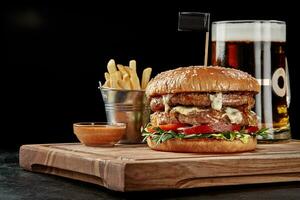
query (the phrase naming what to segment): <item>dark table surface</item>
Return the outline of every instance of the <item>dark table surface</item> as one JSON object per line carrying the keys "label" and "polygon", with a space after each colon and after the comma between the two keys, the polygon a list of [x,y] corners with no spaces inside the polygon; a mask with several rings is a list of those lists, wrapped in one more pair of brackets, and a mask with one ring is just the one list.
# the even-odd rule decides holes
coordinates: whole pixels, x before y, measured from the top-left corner
{"label": "dark table surface", "polygon": [[134,192],[126,193],[114,192],[98,186],[82,182],[54,176],[50,175],[34,173],[25,171],[19,167],[18,160],[18,152],[12,151],[6,151],[2,150],[0,153],[0,200],[25,199],[43,200],[50,199],[58,200],[61,199],[71,199],[73,200],[82,199],[86,200],[91,199],[132,199],[132,198],[147,199],[219,199],[223,200],[244,199],[300,199],[300,182],[299,182],[264,184],[218,187],[204,188],[181,190],[149,191],[151,192]]}

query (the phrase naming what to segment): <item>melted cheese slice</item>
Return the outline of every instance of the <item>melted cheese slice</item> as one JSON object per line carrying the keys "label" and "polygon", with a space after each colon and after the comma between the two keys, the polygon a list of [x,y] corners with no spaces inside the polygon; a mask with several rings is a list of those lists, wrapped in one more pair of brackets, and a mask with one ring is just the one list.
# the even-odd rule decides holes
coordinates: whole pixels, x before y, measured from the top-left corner
{"label": "melted cheese slice", "polygon": [[227,106],[225,110],[226,114],[230,120],[232,124],[233,123],[240,124],[242,122],[243,118],[242,113],[237,109],[232,108],[228,107]]}
{"label": "melted cheese slice", "polygon": [[203,109],[200,109],[196,107],[189,107],[179,106],[175,106],[177,107],[173,107],[171,111],[174,112],[179,113],[185,115],[189,115],[189,114],[203,111]]}

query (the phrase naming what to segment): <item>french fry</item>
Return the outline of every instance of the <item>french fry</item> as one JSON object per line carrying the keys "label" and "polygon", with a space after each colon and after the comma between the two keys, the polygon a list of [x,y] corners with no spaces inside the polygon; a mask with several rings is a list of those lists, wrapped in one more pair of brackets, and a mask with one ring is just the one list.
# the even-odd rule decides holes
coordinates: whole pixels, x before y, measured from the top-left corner
{"label": "french fry", "polygon": [[117,83],[117,89],[125,89],[122,87],[123,81],[123,80],[118,80]]}
{"label": "french fry", "polygon": [[107,65],[107,68],[108,72],[105,72],[104,77],[105,75],[105,82],[103,86],[103,87],[107,87],[120,89],[131,90],[136,90],[145,89],[149,81],[152,72],[152,68],[148,68],[144,69],[141,82],[140,82],[139,78],[137,74],[136,65],[136,61],[134,60],[130,60],[129,65],[130,66],[125,66],[118,64],[117,66],[114,59],[110,59]]}
{"label": "french fry", "polygon": [[129,65],[129,67],[135,71],[136,71],[136,61],[134,60],[130,60]]}
{"label": "french fry", "polygon": [[152,70],[152,68],[147,68],[143,70],[142,79],[141,88],[144,89],[146,88],[151,76]]}
{"label": "french fry", "polygon": [[120,71],[116,71],[111,74],[110,75],[110,83],[112,88],[121,89],[122,89],[118,83],[119,80],[122,80],[121,76],[121,72]]}
{"label": "french fry", "polygon": [[131,90],[132,88],[129,75],[127,73],[123,78],[123,87],[124,89]]}
{"label": "french fry", "polygon": [[136,90],[140,90],[141,88],[140,82],[136,72],[136,62],[135,60],[131,60],[129,63],[129,68],[128,70],[130,74],[130,78],[132,87],[132,89]]}
{"label": "french fry", "polygon": [[113,59],[109,60],[109,61],[107,65],[107,69],[110,74],[111,74],[117,71],[116,65],[114,59]]}
{"label": "french fry", "polygon": [[130,80],[132,85],[132,89],[136,90],[140,90],[141,89],[140,84],[139,78],[138,77],[136,71],[132,70],[130,70]]}
{"label": "french fry", "polygon": [[110,81],[110,77],[109,73],[105,72],[104,77],[105,75],[105,80],[106,80],[103,86],[104,87],[111,87]]}
{"label": "french fry", "polygon": [[120,72],[121,72],[122,76],[123,80],[126,75],[128,76],[129,74],[123,65],[118,64],[117,67]]}
{"label": "french fry", "polygon": [[124,68],[130,78],[131,74],[130,76],[131,73],[129,72],[133,70],[127,66],[124,66]]}
{"label": "french fry", "polygon": [[131,90],[132,88],[130,80],[130,77],[128,73],[127,75],[127,71],[126,73],[122,78],[122,80],[118,80],[118,83],[120,87],[126,90]]}
{"label": "french fry", "polygon": [[105,80],[106,80],[103,86],[104,87],[111,87],[110,82],[110,77],[109,73],[105,72],[104,77],[105,75]]}
{"label": "french fry", "polygon": [[108,81],[110,80],[110,74],[107,72],[106,71],[104,75],[107,82]]}
{"label": "french fry", "polygon": [[101,86],[104,87],[110,87],[110,82],[109,81],[105,81],[105,83]]}

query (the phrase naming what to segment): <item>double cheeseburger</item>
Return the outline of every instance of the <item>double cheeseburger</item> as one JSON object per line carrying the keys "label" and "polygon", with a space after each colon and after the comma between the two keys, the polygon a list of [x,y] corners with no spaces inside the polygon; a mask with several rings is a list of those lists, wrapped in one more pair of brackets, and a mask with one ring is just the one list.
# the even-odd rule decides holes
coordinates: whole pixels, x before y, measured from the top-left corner
{"label": "double cheeseburger", "polygon": [[195,66],[193,67],[184,67],[163,72],[157,75],[148,85],[146,89],[146,95],[150,103],[150,107],[153,112],[150,117],[150,122],[145,128],[143,132],[144,140],[146,140],[149,147],[155,150],[178,152],[211,152],[218,153],[241,152],[254,150],[257,144],[256,135],[262,132],[257,128],[257,115],[251,110],[254,106],[255,102],[254,95],[258,93],[261,88],[255,78],[244,72],[232,68],[216,67],[207,67]]}

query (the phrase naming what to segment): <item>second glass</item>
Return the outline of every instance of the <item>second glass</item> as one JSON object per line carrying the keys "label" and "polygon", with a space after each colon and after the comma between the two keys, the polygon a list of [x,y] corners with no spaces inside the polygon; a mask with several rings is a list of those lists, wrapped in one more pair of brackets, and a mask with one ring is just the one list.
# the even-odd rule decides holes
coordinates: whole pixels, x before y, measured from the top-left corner
{"label": "second glass", "polygon": [[256,78],[261,86],[261,92],[256,95],[256,102],[255,111],[258,116],[260,128],[268,128],[269,132],[268,138],[265,142],[271,142],[290,139],[290,128],[288,112],[288,102],[290,98],[289,89],[289,84],[286,57],[285,51],[286,45],[286,25],[284,21],[264,20],[246,20],[242,21],[220,21],[212,23],[212,65],[219,65],[219,66],[236,68],[249,73]]}

